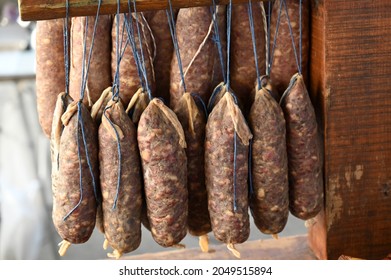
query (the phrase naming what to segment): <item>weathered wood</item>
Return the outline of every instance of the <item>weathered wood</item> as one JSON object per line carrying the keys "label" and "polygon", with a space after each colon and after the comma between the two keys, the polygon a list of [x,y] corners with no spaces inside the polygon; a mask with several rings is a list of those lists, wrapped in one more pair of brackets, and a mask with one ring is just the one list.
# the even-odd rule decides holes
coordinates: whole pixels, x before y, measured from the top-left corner
{"label": "weathered wood", "polygon": [[[307,236],[303,235],[304,236],[297,236],[282,238],[278,240],[270,239],[265,240],[249,241],[235,246],[241,254],[241,259],[244,260],[301,260],[312,260],[317,259],[310,249],[307,242]],[[199,248],[187,249],[179,249],[162,252],[137,255],[129,255],[124,257],[123,259],[151,260],[175,260],[173,259],[188,260],[190,259],[195,260],[238,260],[229,251],[225,245],[219,245],[217,246],[210,246],[210,253],[203,253]]]}
{"label": "weathered wood", "polygon": [[[50,1],[38,0],[19,0],[19,10],[22,20],[26,21],[37,20],[43,20],[59,18],[66,18],[66,0],[54,0]],[[69,0],[69,16],[91,16],[96,14],[98,5],[98,1],[84,0]],[[159,10],[168,8],[168,1],[158,0],[136,0],[137,11]],[[212,5],[212,0],[171,0],[172,6],[175,8],[180,8]],[[101,14],[115,14],[117,10],[117,0],[107,0],[102,1]],[[128,4],[128,0],[120,0],[120,13],[129,12]],[[225,4],[229,3],[229,0],[215,0],[216,4]],[[247,3],[249,0],[233,0],[232,3]],[[133,6],[133,0],[130,0],[131,6]],[[266,1],[264,0],[253,0],[256,1]]]}
{"label": "weathered wood", "polygon": [[313,0],[312,15],[311,87],[312,96],[318,110],[323,126],[325,154],[325,211],[315,219],[309,233],[309,240],[316,255],[320,258],[337,259],[341,254],[367,259],[380,259],[389,253],[391,246],[391,100],[389,96],[391,91],[391,29],[389,23],[391,19],[391,1],[365,1]]}

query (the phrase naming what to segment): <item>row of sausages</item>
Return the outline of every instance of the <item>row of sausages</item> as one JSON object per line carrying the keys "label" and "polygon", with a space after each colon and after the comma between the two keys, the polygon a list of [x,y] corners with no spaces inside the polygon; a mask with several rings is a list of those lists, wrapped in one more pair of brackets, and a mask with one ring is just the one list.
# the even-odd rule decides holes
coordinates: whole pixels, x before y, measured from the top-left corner
{"label": "row of sausages", "polygon": [[[141,241],[141,222],[150,230],[156,242],[165,247],[178,246],[188,231],[193,235],[200,236],[200,247],[207,252],[206,235],[211,231],[237,255],[234,244],[245,242],[249,235],[249,208],[257,226],[263,233],[276,234],[282,231],[287,221],[289,209],[296,216],[305,220],[317,215],[322,204],[321,155],[314,110],[311,104],[304,81],[308,59],[308,25],[298,23],[298,1],[285,0],[290,21],[280,15],[278,24],[274,20],[280,12],[278,1],[273,5],[270,30],[272,41],[276,41],[271,79],[262,78],[262,83],[254,90],[256,75],[247,5],[233,5],[232,15],[231,66],[231,86],[228,90],[222,82],[224,74],[215,45],[216,36],[210,8],[181,9],[176,15],[176,29],[186,87],[185,92],[179,69],[178,59],[174,52],[165,11],[131,15],[134,30],[140,29],[141,40],[135,33],[135,44],[141,46],[146,72],[144,83],[148,81],[153,96],[161,96],[165,102],[156,98],[149,100],[146,88],[142,88],[143,78],[138,73],[132,48],[123,48],[127,39],[125,15],[117,17],[99,16],[84,99],[80,100],[83,61],[82,48],[84,43],[90,48],[95,18],[91,17],[87,27],[85,18],[73,18],[71,23],[70,50],[70,95],[56,93],[64,91],[64,76],[63,21],[39,22],[37,37],[37,92],[39,116],[43,130],[51,138],[53,202],[53,221],[64,242],[60,250],[62,254],[70,244],[87,242],[96,224],[105,235],[107,242],[114,250],[111,256],[118,257],[137,248]],[[262,74],[266,67],[265,21],[263,3],[253,4],[258,64]],[[291,27],[294,35],[299,33],[302,26],[302,74],[293,75],[298,70],[292,51],[292,38],[283,36]],[[226,7],[218,6],[216,13],[225,58]],[[110,84],[119,68],[119,99],[114,98]],[[308,2],[304,0],[302,22],[308,21]],[[209,100],[213,91],[216,97],[208,113],[204,106]],[[117,53],[123,54],[119,64]]]}

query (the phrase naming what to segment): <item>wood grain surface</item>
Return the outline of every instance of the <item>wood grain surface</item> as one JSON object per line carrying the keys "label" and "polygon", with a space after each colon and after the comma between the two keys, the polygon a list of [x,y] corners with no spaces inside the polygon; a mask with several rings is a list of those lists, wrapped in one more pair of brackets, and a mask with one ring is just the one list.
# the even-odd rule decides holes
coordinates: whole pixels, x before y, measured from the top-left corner
{"label": "wood grain surface", "polygon": [[311,224],[309,236],[312,247],[319,258],[337,259],[342,254],[365,259],[381,259],[390,251],[391,245],[391,81],[391,27],[389,23],[391,19],[391,1],[356,1],[320,0],[312,2],[311,88],[313,101],[316,105],[320,121],[323,125],[325,156],[325,210]]}
{"label": "wood grain surface", "polygon": [[[25,21],[38,20],[43,20],[59,18],[65,18],[66,14],[65,3],[67,2],[63,0],[53,0],[49,1],[39,0],[19,0],[19,8],[21,19]],[[96,14],[98,3],[98,1],[84,0],[69,0],[69,16],[91,16]],[[137,11],[145,11],[166,9],[168,6],[168,1],[156,0],[135,0],[137,5]],[[174,8],[179,8],[203,6],[209,6],[213,4],[212,0],[171,0],[172,6]],[[117,0],[107,0],[102,1],[101,12],[100,14],[115,14],[117,10]],[[120,13],[128,12],[128,0],[120,0]],[[225,4],[229,3],[229,0],[215,0],[216,4]],[[249,0],[233,0],[232,3],[245,3]],[[253,0],[257,2],[262,0]]]}

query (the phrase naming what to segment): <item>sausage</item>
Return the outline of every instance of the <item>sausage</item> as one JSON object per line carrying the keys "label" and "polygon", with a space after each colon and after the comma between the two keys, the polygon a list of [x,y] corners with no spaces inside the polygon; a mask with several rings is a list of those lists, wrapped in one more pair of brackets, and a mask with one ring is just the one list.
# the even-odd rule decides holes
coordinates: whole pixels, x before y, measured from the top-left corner
{"label": "sausage", "polygon": [[[98,100],[104,89],[111,85],[111,59],[110,55],[111,49],[111,27],[112,23],[111,16],[107,15],[100,15],[98,20],[88,74],[88,78],[86,82],[85,93],[83,102],[89,109]],[[72,18],[71,38],[71,44],[70,77],[69,90],[74,100],[80,100],[81,85],[83,80],[82,73],[83,64],[86,72],[87,71],[88,59],[94,33],[94,28],[96,17],[91,15],[88,19],[88,25],[86,31],[87,17],[76,17]],[[86,52],[83,59],[84,40],[86,40]]]}
{"label": "sausage", "polygon": [[[65,254],[67,248],[72,244],[84,243],[88,240],[92,233],[95,226],[97,211],[97,201],[99,198],[99,185],[98,152],[97,131],[88,111],[84,104],[67,97],[72,102],[67,107],[66,111],[62,114],[61,119],[62,125],[59,121],[59,112],[64,109],[62,101],[63,96],[59,95],[56,107],[62,107],[61,109],[56,108],[56,122],[53,121],[53,133],[51,138],[52,156],[52,175],[53,210],[52,215],[54,226],[61,237],[64,241],[60,249],[60,255]],[[86,148],[82,136],[82,130],[84,131],[88,152],[88,160],[86,154]],[[79,109],[80,111],[80,122],[78,119]],[[80,161],[78,155],[78,151],[80,151]],[[89,168],[89,162],[91,165],[91,171]],[[79,123],[83,124],[83,129]]]}
{"label": "sausage", "polygon": [[[248,9],[248,4],[232,5],[231,50],[230,78],[232,90],[238,98],[245,115],[247,115],[254,99],[253,84],[257,77],[256,69],[254,59],[253,41],[251,36]],[[261,7],[262,3],[258,2],[252,4],[253,19],[256,41],[257,57],[259,72],[264,73],[266,68],[265,59],[266,55],[265,42],[265,30],[264,21],[262,17],[262,12]]]}
{"label": "sausage", "polygon": [[256,92],[255,99],[249,114],[249,124],[253,135],[251,159],[252,163],[252,193],[250,193],[250,208],[255,224],[260,231],[266,234],[276,234],[282,231],[287,223],[289,211],[289,199],[288,166],[286,143],[286,131],[284,115],[282,109],[273,97],[271,92],[267,88],[265,84],[261,89]]}
{"label": "sausage", "polygon": [[[130,101],[127,110],[126,108],[126,113],[128,114],[132,121],[137,127],[140,119],[141,114],[142,114],[148,105],[149,101],[148,94],[140,88],[135,94]],[[141,183],[142,187],[142,201],[141,218],[141,222],[146,229],[150,231],[151,229],[148,218],[146,202],[144,185],[142,179]],[[143,177],[141,169],[139,175],[141,179]]]}
{"label": "sausage", "polygon": [[318,131],[314,108],[311,103],[302,75],[297,74],[292,77],[290,85],[282,97],[280,102],[283,110],[286,122],[287,140],[287,146],[289,177],[289,207],[292,214],[300,219],[307,220],[313,217],[319,213],[322,207],[323,197],[323,183],[322,174],[321,151],[320,143],[318,137]]}
{"label": "sausage", "polygon": [[51,137],[52,122],[57,98],[60,93],[65,91],[65,85],[64,42],[63,32],[64,22],[63,18],[54,20],[39,21],[37,22],[36,45],[36,92],[38,116],[40,125],[44,134],[49,138]]}
{"label": "sausage", "polygon": [[[249,141],[253,137],[239,108],[235,103],[231,93],[226,92],[223,97],[214,108],[209,116],[206,127],[205,154],[205,168],[206,184],[208,195],[208,205],[214,236],[219,240],[231,246],[238,243],[243,243],[248,239],[250,230],[248,210],[248,163]],[[237,150],[236,155],[234,151],[235,141]],[[236,204],[237,210],[233,209]],[[236,160],[236,171],[234,166]]]}
{"label": "sausage", "polygon": [[188,193],[186,184],[187,170],[187,160],[185,151],[186,145],[184,133],[182,128],[175,114],[159,99],[155,98],[149,104],[141,116],[138,128],[138,141],[142,164],[148,216],[152,235],[155,241],[163,247],[168,247],[176,245],[186,236],[187,230]]}
{"label": "sausage", "polygon": [[[100,177],[102,196],[102,203],[104,227],[105,236],[110,246],[114,248],[114,253],[108,256],[118,258],[123,254],[130,252],[138,248],[141,241],[141,223],[140,218],[142,202],[140,169],[140,158],[137,143],[137,135],[136,128],[127,115],[121,102],[111,100],[107,105],[99,130],[99,157]],[[120,148],[118,152],[118,144]]]}
{"label": "sausage", "polygon": [[[180,51],[183,71],[185,79],[186,91],[198,94],[206,104],[209,98],[213,88],[212,86],[213,76],[215,47],[212,38],[212,32],[213,28],[212,15],[209,7],[196,7],[180,9],[178,13],[176,25],[176,34]],[[170,107],[174,108],[184,92],[177,58],[174,54],[171,66],[170,83]]]}
{"label": "sausage", "polygon": [[167,15],[165,10],[157,10],[159,11],[148,12],[148,16],[146,16],[147,21],[152,31],[153,36],[155,40],[156,46],[156,56],[153,62],[155,73],[156,88],[160,89],[156,93],[157,96],[163,98],[166,104],[169,104],[169,100],[170,94],[169,95],[170,83],[170,75],[171,63],[174,52],[174,47],[172,41],[170,30],[168,23]]}
{"label": "sausage", "polygon": [[[276,29],[281,6],[282,8],[280,18],[280,20],[274,53],[271,54],[273,58],[271,72],[270,74],[273,85],[279,93],[280,97],[288,87],[291,78],[298,70],[292,42],[292,38],[290,33],[288,21],[286,15],[285,6],[282,0],[276,0],[273,6],[270,30],[271,42],[274,42],[276,35]],[[302,53],[302,72],[305,82],[307,80],[309,53],[309,1],[303,0],[302,3]],[[284,0],[286,3],[296,49],[297,55],[299,58],[300,47],[299,49],[300,35],[300,21],[299,16],[300,2],[295,0]],[[273,43],[271,46],[273,50]]]}
{"label": "sausage", "polygon": [[[140,79],[137,69],[134,56],[130,42],[129,42],[126,48],[119,66],[119,79],[120,97],[125,108],[127,107],[132,97],[141,86]],[[153,95],[155,87],[155,83],[153,63],[153,55],[152,38],[148,28],[145,28],[146,20],[138,13],[137,18],[140,25],[140,32],[142,39],[143,52],[145,61],[145,66],[149,85]],[[112,41],[111,64],[112,78],[114,79],[117,67],[117,51],[116,40],[117,36],[116,32],[117,16],[115,16],[114,22],[112,28]],[[122,52],[128,39],[128,35],[126,26],[124,26],[125,14],[119,14],[119,42],[120,46],[123,37],[122,48],[121,52]],[[141,52],[139,49],[139,41],[136,24],[136,17],[134,13],[132,13],[132,17],[135,45],[141,57]]]}
{"label": "sausage", "polygon": [[204,146],[206,119],[205,110],[198,107],[194,98],[190,93],[185,93],[178,102],[177,106],[174,110],[183,128],[187,146],[186,150],[187,162],[187,186],[189,195],[188,214],[188,228],[190,235],[199,236],[205,235],[211,231],[211,224],[208,210],[207,193],[205,183],[204,158]]}

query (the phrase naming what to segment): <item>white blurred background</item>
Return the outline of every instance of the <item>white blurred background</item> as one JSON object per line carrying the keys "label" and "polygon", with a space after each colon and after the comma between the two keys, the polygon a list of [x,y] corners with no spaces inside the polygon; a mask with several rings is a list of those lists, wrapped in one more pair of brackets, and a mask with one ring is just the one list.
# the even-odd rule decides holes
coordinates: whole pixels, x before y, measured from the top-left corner
{"label": "white blurred background", "polygon": [[[42,133],[38,121],[35,96],[35,81],[34,22],[22,22],[18,20],[17,1],[0,0],[0,259],[59,259],[57,243],[61,241],[53,227],[51,217],[50,161],[49,142]],[[66,256],[61,259],[106,259],[106,252],[102,248],[103,236],[96,230],[89,241],[84,244],[71,246]],[[132,255],[168,250],[156,244],[147,230],[143,229],[143,236],[141,245]],[[306,232],[303,222],[291,216],[286,227],[280,236],[287,236],[301,234]],[[261,234],[252,222],[250,240],[266,239],[272,237]],[[198,246],[198,239],[189,235],[182,242],[189,248]],[[213,234],[209,234],[212,245],[221,243],[213,239]]]}

